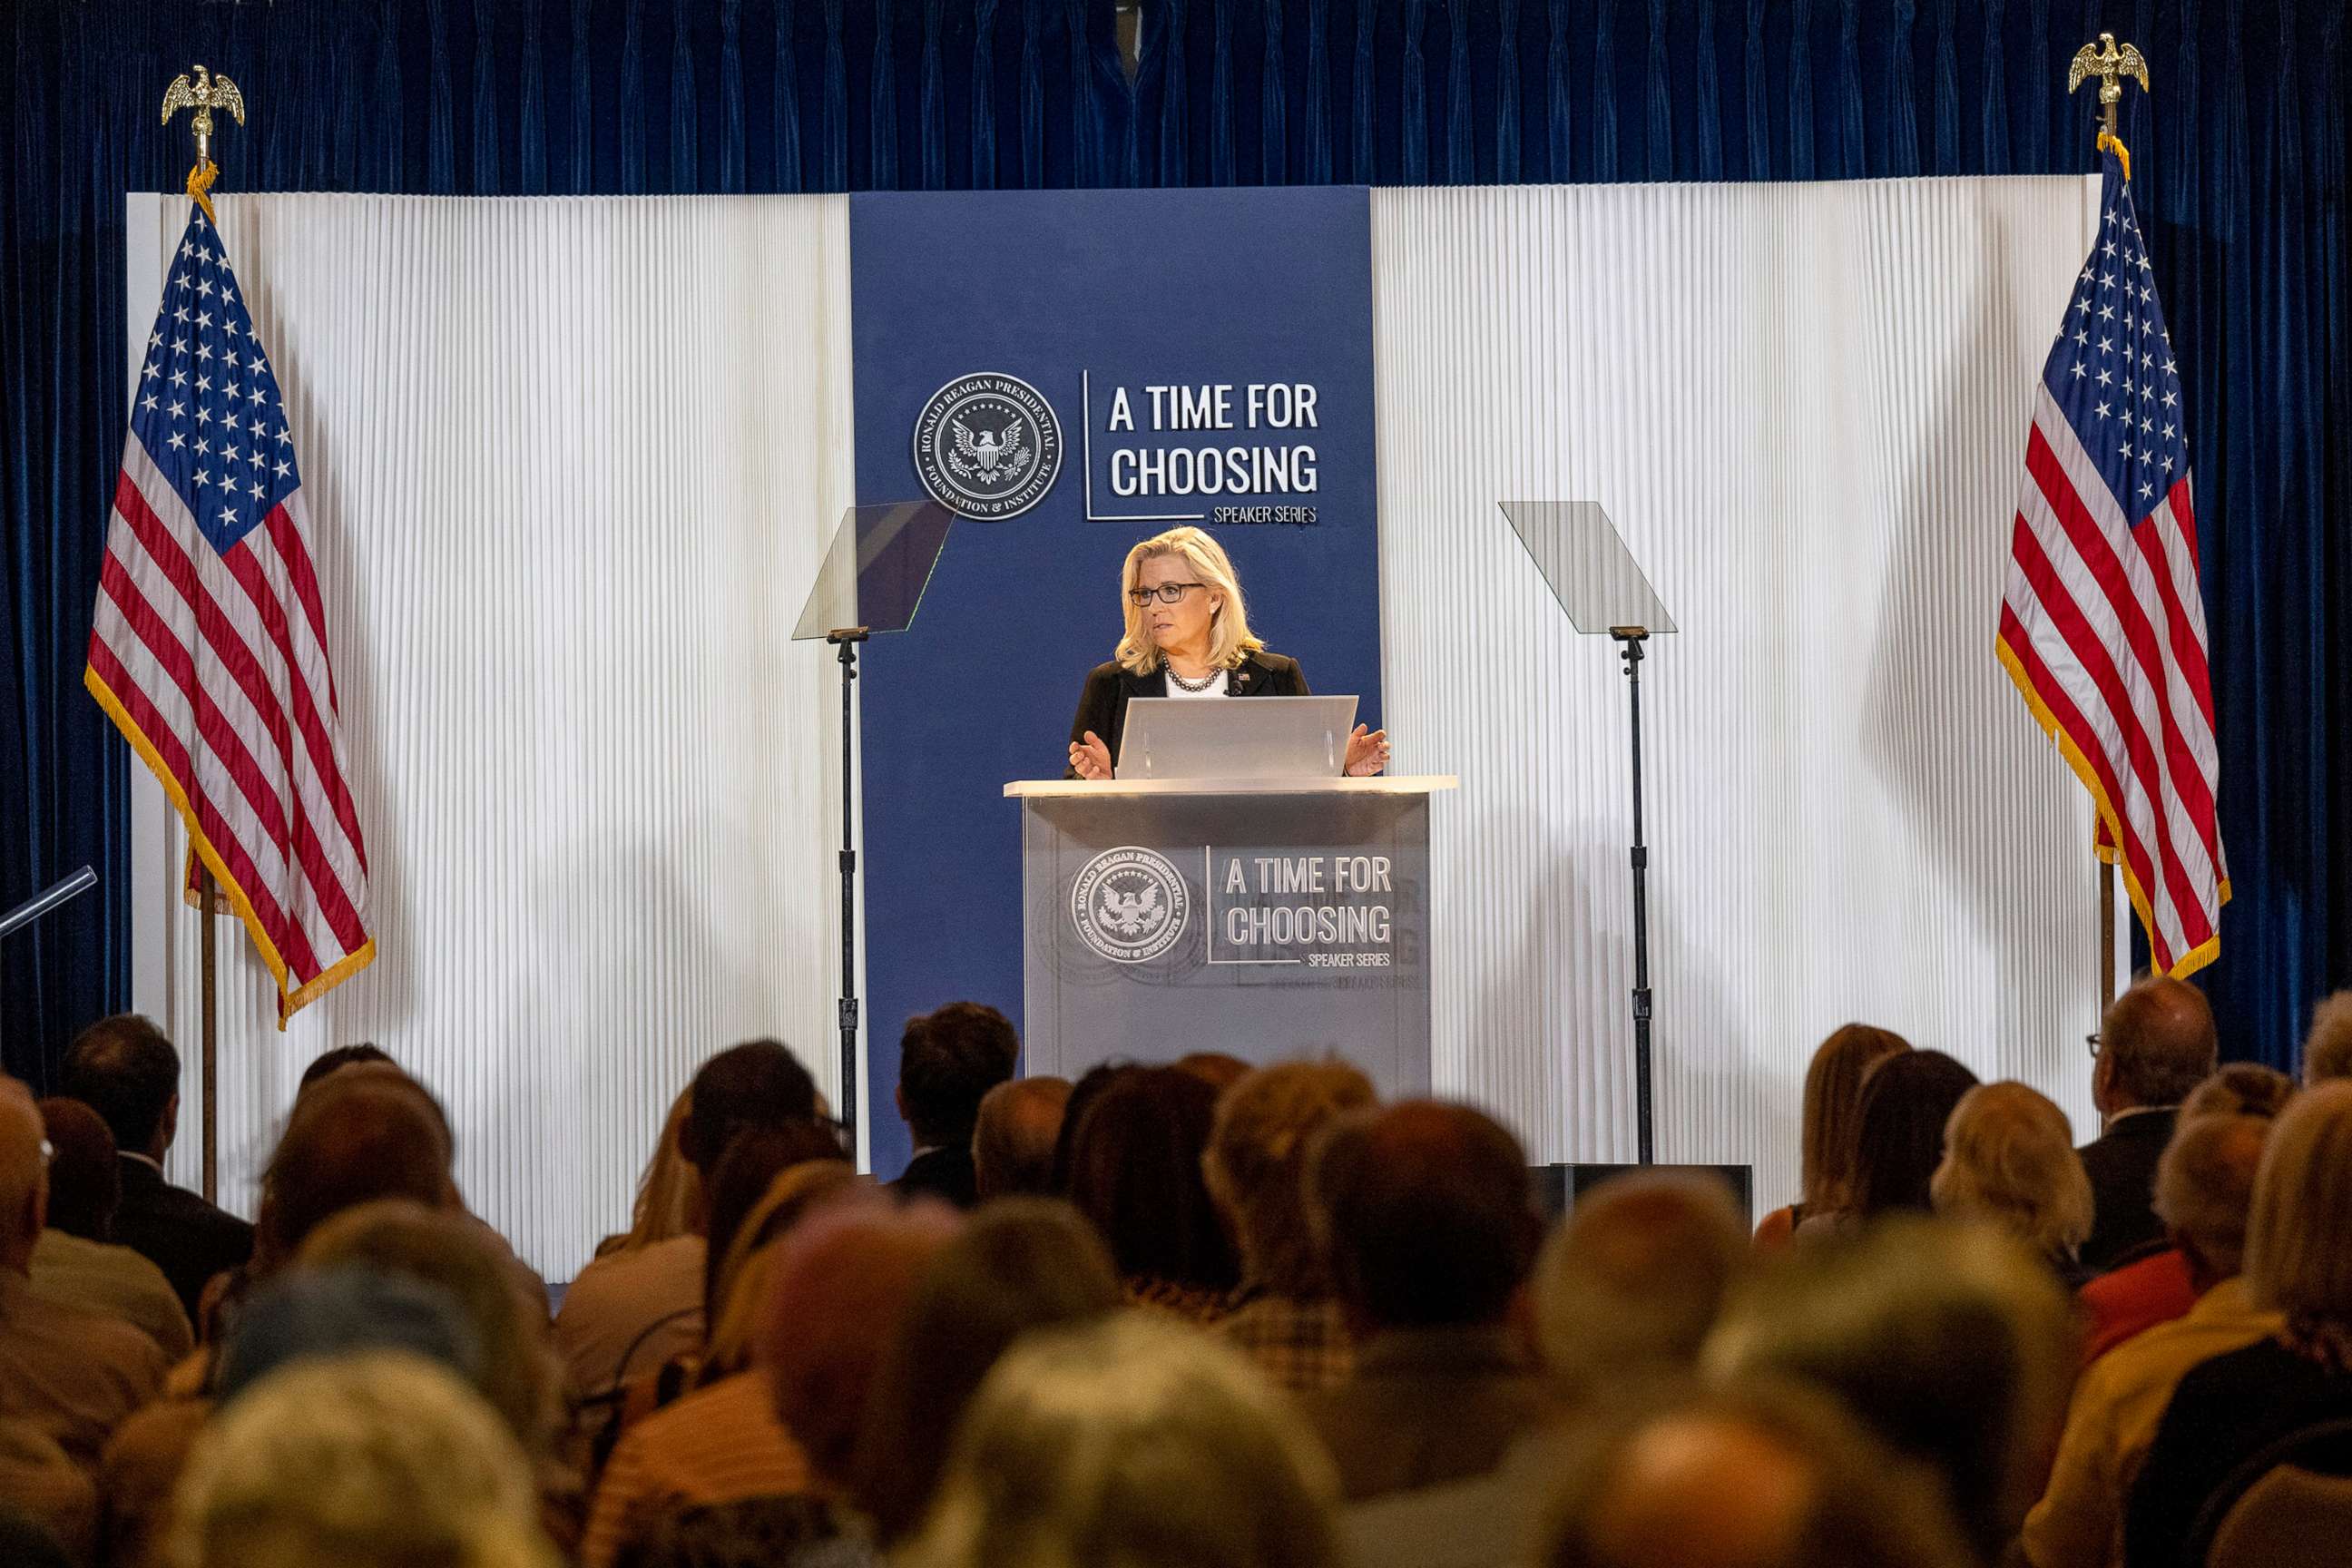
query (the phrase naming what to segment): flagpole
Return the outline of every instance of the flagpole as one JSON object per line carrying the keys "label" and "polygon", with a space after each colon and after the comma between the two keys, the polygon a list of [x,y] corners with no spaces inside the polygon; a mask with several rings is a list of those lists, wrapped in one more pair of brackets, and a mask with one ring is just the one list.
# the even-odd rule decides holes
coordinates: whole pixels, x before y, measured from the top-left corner
{"label": "flagpole", "polygon": [[200,966],[201,1016],[200,1019],[202,1195],[208,1204],[216,1202],[217,1174],[217,963],[215,910],[215,887],[211,871],[198,859],[195,888],[200,923]]}

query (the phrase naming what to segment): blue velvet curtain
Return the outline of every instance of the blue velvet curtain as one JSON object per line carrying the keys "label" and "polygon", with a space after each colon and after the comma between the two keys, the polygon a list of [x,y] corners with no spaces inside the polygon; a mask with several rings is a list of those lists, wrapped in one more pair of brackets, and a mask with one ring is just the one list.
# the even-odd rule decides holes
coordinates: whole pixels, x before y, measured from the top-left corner
{"label": "blue velvet curtain", "polygon": [[196,58],[240,82],[255,118],[223,138],[228,187],[525,195],[1225,184],[1802,179],[2083,171],[2090,167],[2089,104],[2063,91],[2066,59],[2101,27],[2136,43],[2150,61],[2154,97],[2127,94],[2124,125],[2189,391],[2223,769],[2221,806],[2237,894],[2209,981],[2231,1054],[2286,1062],[2315,994],[2351,981],[2352,839],[2352,256],[2347,248],[2344,0],[1148,0],[1138,73],[1128,78],[1107,0],[39,0],[0,16],[13,91],[0,241],[0,905],[90,861],[106,889],[0,953],[0,1037],[10,1069],[38,1080],[76,1024],[121,1002],[128,986],[126,753],[78,683],[125,409],[122,193],[176,186],[189,161],[184,130],[156,124],[163,86]]}

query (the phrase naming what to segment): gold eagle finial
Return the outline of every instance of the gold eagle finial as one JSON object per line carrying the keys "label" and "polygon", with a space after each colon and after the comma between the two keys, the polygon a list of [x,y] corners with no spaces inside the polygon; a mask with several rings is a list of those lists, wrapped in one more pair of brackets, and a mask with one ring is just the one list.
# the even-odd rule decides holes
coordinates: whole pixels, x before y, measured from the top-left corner
{"label": "gold eagle finial", "polygon": [[2122,96],[2122,80],[2127,77],[2137,81],[2144,92],[2150,90],[2146,60],[2132,44],[2126,43],[2119,47],[2111,33],[2101,33],[2095,44],[2085,44],[2074,56],[2069,70],[2068,91],[2073,94],[2086,79],[2095,76],[2100,79],[2099,100],[2104,118],[2104,133],[2108,139],[2116,139],[2118,108]]}
{"label": "gold eagle finial", "polygon": [[162,107],[161,121],[167,125],[175,113],[186,108],[195,110],[191,124],[198,160],[188,175],[187,191],[211,219],[214,214],[206,195],[218,173],[209,150],[214,129],[212,111],[217,108],[228,113],[241,126],[246,121],[245,104],[238,88],[226,75],[215,76],[201,63],[194,65],[194,82],[186,72],[177,76],[167,89]]}

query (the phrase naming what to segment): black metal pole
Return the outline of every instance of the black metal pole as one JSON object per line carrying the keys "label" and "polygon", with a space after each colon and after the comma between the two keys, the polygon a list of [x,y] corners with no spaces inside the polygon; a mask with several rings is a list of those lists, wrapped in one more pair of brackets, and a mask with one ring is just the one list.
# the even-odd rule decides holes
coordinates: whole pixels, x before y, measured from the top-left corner
{"label": "black metal pole", "polygon": [[843,1125],[849,1156],[855,1163],[859,1116],[858,1104],[857,1043],[860,1006],[856,988],[856,932],[855,767],[852,684],[856,678],[856,647],[868,637],[867,627],[835,629],[826,640],[836,647],[841,673],[843,839],[838,860],[841,882],[841,986],[837,1007],[841,1063],[838,1113]]}
{"label": "black metal pole", "polygon": [[1649,984],[1646,900],[1647,847],[1644,841],[1639,674],[1645,628],[1612,628],[1612,635],[1619,641],[1628,682],[1633,802],[1633,840],[1630,856],[1633,887],[1634,982],[1632,996],[1634,1032],[1638,1163],[1645,1166],[1654,1163],[1651,1035],[1653,994]]}

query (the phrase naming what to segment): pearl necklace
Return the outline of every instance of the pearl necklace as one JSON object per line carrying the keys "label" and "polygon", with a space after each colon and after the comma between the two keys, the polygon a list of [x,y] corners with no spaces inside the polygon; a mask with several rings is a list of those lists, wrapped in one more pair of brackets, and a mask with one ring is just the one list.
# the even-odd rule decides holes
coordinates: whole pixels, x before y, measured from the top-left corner
{"label": "pearl necklace", "polygon": [[1224,671],[1213,668],[1209,675],[1196,681],[1182,677],[1163,658],[1162,670],[1168,679],[1185,691],[1197,693],[1208,691]]}

